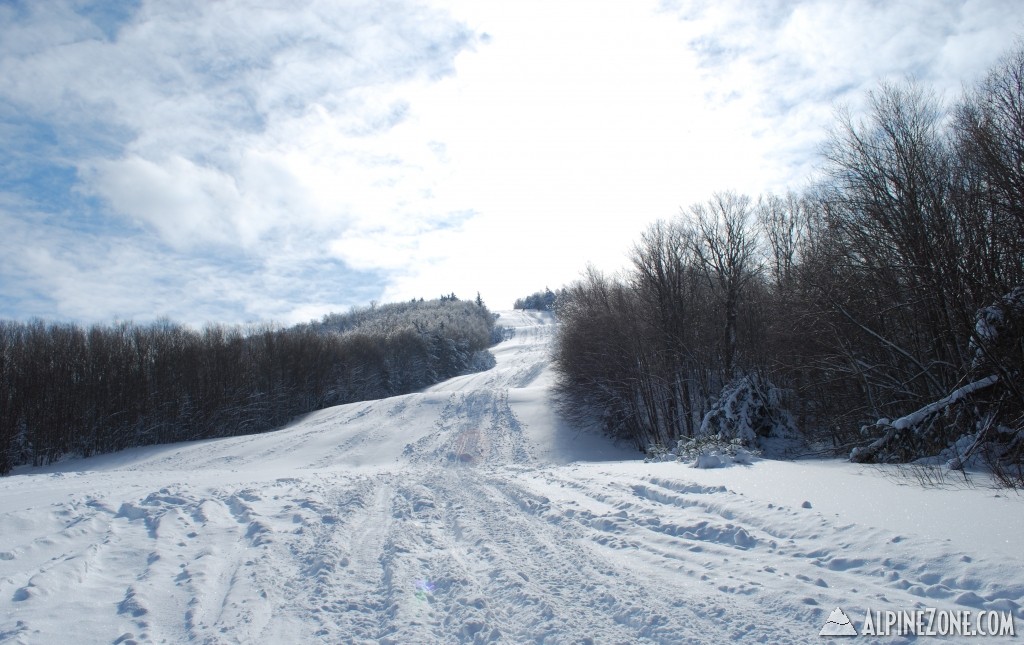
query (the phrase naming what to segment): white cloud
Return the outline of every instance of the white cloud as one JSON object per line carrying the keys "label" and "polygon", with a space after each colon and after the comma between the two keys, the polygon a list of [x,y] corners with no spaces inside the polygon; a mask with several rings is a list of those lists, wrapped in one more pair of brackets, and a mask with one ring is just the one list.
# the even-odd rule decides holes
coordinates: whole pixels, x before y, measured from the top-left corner
{"label": "white cloud", "polygon": [[[383,290],[381,276],[361,271],[387,265],[363,262],[347,268],[329,253],[332,239],[358,246],[361,235],[408,229],[406,213],[414,213],[421,229],[445,224],[449,213],[423,206],[431,187],[418,157],[439,163],[426,140],[391,145],[380,138],[405,118],[410,107],[402,92],[409,83],[431,82],[452,72],[453,57],[471,42],[471,33],[439,11],[406,2],[332,2],[270,3],[197,1],[176,3],[146,2],[111,38],[68,3],[33,4],[20,13],[0,7],[0,25],[9,36],[0,47],[0,98],[55,133],[60,154],[49,162],[77,169],[77,185],[69,187],[69,208],[48,225],[24,228],[25,250],[13,248],[23,275],[33,275],[61,315],[99,316],[105,301],[119,315],[150,317],[160,310],[179,310],[192,321],[196,311],[231,312],[229,320],[252,316],[294,318],[293,312],[365,301]],[[131,261],[130,267],[94,266],[83,260],[104,241],[75,235],[76,230],[97,219],[137,255],[105,249],[107,262]],[[341,274],[314,286],[307,283],[319,266]],[[92,308],[76,305],[79,293],[91,294]],[[119,267],[138,279],[109,280]],[[98,200],[100,211],[80,212],[89,203],[81,197]],[[323,286],[347,286],[332,296]],[[31,181],[14,188],[31,194]],[[156,283],[176,285],[169,290],[151,288]],[[125,312],[122,301],[139,303]]]}
{"label": "white cloud", "polygon": [[230,219],[238,213],[241,198],[232,177],[215,169],[200,167],[186,159],[174,155],[161,164],[133,156],[112,161],[102,160],[95,161],[85,179],[98,196],[106,200],[115,210],[151,227],[167,243],[179,251],[203,243],[234,244],[238,237],[239,222]]}

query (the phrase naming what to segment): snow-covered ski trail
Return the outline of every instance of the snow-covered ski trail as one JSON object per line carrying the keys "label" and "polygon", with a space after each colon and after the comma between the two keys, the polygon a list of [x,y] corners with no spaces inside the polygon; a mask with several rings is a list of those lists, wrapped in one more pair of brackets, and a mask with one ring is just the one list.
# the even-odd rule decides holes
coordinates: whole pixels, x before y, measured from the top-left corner
{"label": "snow-covered ski trail", "polygon": [[549,315],[516,311],[501,317],[516,333],[494,349],[498,366],[486,372],[458,377],[420,393],[317,411],[282,431],[262,435],[139,449],[32,470],[0,480],[0,643],[160,643],[618,643],[823,642],[817,634],[837,606],[859,627],[866,610],[926,607],[1010,612],[1024,629],[1024,563],[1018,547],[1024,526],[1021,498],[984,489],[939,491],[900,485],[864,467],[832,462],[767,462],[715,471],[696,471],[679,464],[643,464],[636,454],[560,424],[550,405],[549,342],[555,329]]}

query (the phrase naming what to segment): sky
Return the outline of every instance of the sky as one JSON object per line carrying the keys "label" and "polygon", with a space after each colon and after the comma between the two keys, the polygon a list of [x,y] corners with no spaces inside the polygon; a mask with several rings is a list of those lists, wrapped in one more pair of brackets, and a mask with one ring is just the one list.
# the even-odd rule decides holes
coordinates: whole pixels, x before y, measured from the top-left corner
{"label": "sky", "polygon": [[577,279],[588,263],[608,272],[623,267],[632,244],[647,226],[725,189],[755,196],[805,187],[819,166],[819,151],[841,105],[857,114],[879,82],[916,78],[951,103],[1015,45],[1024,33],[1024,4],[1017,0],[537,1],[433,0],[109,0],[0,0],[0,318],[98,322],[165,318],[186,323],[302,322],[356,306],[453,293],[464,299],[480,295],[492,309],[510,308],[515,298]]}

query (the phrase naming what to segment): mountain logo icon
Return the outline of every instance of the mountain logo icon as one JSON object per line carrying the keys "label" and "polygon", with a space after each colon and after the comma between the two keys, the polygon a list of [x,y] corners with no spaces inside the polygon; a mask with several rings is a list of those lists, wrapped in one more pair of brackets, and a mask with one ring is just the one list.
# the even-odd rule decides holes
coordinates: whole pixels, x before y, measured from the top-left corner
{"label": "mountain logo icon", "polygon": [[841,608],[836,607],[829,616],[827,621],[819,633],[819,636],[857,636],[858,634],[850,619]]}

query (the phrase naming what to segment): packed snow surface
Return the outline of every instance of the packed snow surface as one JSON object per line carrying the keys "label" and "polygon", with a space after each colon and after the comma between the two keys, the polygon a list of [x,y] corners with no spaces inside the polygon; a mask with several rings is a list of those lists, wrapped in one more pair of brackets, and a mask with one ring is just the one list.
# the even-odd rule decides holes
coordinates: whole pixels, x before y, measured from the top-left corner
{"label": "packed snow surface", "polygon": [[627,643],[816,642],[837,607],[859,628],[867,610],[960,609],[1012,612],[1018,630],[1024,630],[1024,503],[1018,495],[985,488],[923,489],[914,480],[889,477],[879,468],[827,461],[772,462],[701,471],[678,463],[644,464],[636,453],[560,424],[550,402],[549,342],[554,328],[549,316],[507,311],[499,321],[516,329],[515,337],[494,348],[498,366],[486,372],[460,377],[420,393],[322,410],[280,431],[261,435],[140,449],[21,472],[0,480],[0,641],[20,643]]}

